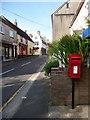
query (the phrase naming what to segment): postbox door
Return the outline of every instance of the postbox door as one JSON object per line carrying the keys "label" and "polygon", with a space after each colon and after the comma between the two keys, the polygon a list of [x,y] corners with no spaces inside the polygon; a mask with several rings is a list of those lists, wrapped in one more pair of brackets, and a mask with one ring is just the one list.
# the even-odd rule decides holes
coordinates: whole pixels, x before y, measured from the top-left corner
{"label": "postbox door", "polygon": [[80,65],[71,65],[70,76],[72,78],[80,78]]}

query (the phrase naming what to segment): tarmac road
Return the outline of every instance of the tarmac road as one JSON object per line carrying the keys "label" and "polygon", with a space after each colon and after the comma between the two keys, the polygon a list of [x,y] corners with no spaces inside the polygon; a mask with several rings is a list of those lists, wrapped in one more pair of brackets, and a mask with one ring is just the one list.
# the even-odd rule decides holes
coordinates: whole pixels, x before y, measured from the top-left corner
{"label": "tarmac road", "polygon": [[[48,91],[47,91],[48,84],[45,83],[49,83],[47,82],[48,80],[46,81],[46,80],[44,80],[45,78],[44,77],[46,77],[44,76],[44,73],[42,74],[40,73],[41,68],[43,68],[43,66],[48,58],[49,57],[44,55],[44,56],[31,56],[31,57],[24,58],[20,60],[12,61],[11,62],[7,62],[2,64],[2,73],[0,73],[0,75],[2,75],[2,82],[0,86],[0,89],[2,89],[2,106],[6,104],[5,108],[3,108],[2,116],[3,118],[9,118],[9,117],[13,117],[14,114],[15,114],[14,118],[18,118],[19,116],[21,118],[23,117],[26,118],[27,117],[31,118],[31,117],[37,117],[37,116],[41,117],[44,114],[45,115],[44,110],[47,111],[47,110],[45,110],[47,108],[48,105],[45,104],[48,103]],[[21,93],[18,94],[17,96],[19,97],[15,98],[17,99],[16,101],[15,100],[13,100],[15,96],[13,97],[13,99],[12,99],[12,95],[14,95],[16,91],[18,91],[19,88],[23,89],[21,90]],[[30,102],[31,105],[30,107],[32,108],[29,110],[29,114],[28,114],[28,112],[26,112],[26,111],[28,111],[28,106],[27,107],[23,106],[25,104],[29,102]],[[17,103],[17,100],[18,100],[18,103],[19,105],[16,105],[16,106],[19,106],[19,107],[16,107],[16,111],[14,107],[14,110],[12,110],[12,114],[10,112],[13,105],[15,107],[15,104]],[[44,102],[46,107],[45,107],[45,109],[44,109],[44,107],[43,107],[43,110],[42,110],[42,106],[44,106]],[[35,74],[36,74],[36,78],[35,79],[33,79],[33,75],[35,77]],[[24,103],[21,105],[20,104],[22,103],[22,101],[24,102],[26,102],[26,103]],[[8,102],[7,101],[10,101],[8,106]],[[17,108],[19,112],[14,112],[17,111]],[[29,79],[32,79],[32,81],[30,81]],[[20,102],[20,104],[19,104],[19,99],[21,102]],[[39,98],[42,102],[39,101]],[[39,105],[40,102],[42,105]],[[29,101],[29,99],[28,99],[30,97],[30,101]],[[37,77],[38,77],[38,80],[37,80]],[[29,82],[26,81],[29,80]],[[21,98],[22,98],[22,101],[21,101]],[[11,107],[10,107],[10,104],[11,104]],[[9,111],[9,113],[6,112]],[[21,113],[24,112],[24,114]],[[32,81],[34,81],[34,83]],[[21,94],[21,96],[19,94]],[[37,99],[35,99],[36,97]],[[31,101],[33,101],[33,103]],[[35,105],[37,103],[37,105]],[[35,108],[35,106],[37,107]],[[25,112],[23,110],[25,110]],[[32,77],[32,78],[29,78]],[[28,94],[27,94],[28,91]],[[44,94],[44,97],[43,97]],[[42,96],[42,99],[41,96]],[[27,99],[27,102],[26,102]],[[39,74],[38,73],[39,72]]]}

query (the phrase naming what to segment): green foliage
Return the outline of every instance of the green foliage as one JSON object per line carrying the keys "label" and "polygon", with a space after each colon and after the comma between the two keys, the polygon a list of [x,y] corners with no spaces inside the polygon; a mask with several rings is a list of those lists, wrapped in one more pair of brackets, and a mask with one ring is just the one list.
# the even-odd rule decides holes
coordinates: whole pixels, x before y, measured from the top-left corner
{"label": "green foliage", "polygon": [[82,39],[79,35],[75,34],[74,35],[70,36],[72,35],[66,35],[62,37],[59,41],[56,41],[52,42],[49,48],[49,53],[51,61],[52,60],[59,60],[57,61],[61,60],[63,64],[65,64],[66,67],[68,63],[67,57],[68,58],[70,54],[81,54],[82,56],[82,62],[85,62],[87,53],[89,49],[89,47],[88,47],[90,43],[89,40],[90,42],[90,40],[84,39]]}
{"label": "green foliage", "polygon": [[85,62],[87,57],[87,53],[89,50],[90,40],[86,39],[81,39],[83,40],[79,40],[79,52],[82,56],[82,62]]}
{"label": "green foliage", "polygon": [[53,67],[58,67],[59,66],[59,62],[57,61],[50,61],[47,63],[46,64],[44,68],[45,74],[46,75],[48,76],[50,74],[52,66]]}
{"label": "green foliage", "polygon": [[85,20],[88,27],[90,27],[90,21],[86,16]]}

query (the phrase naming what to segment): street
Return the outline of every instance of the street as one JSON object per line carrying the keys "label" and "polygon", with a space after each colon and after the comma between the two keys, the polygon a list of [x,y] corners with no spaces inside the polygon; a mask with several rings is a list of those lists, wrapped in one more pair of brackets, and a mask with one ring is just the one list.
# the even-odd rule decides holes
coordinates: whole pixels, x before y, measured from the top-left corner
{"label": "street", "polygon": [[2,84],[0,85],[0,89],[2,89],[2,118],[28,118],[47,117],[48,108],[49,94],[48,92],[49,88],[48,79],[45,79],[44,72],[42,71],[46,61],[48,60],[48,57],[46,56],[30,56],[32,57],[27,57],[22,59],[16,60],[9,62],[3,63],[2,66],[2,72],[0,75],[2,75]]}

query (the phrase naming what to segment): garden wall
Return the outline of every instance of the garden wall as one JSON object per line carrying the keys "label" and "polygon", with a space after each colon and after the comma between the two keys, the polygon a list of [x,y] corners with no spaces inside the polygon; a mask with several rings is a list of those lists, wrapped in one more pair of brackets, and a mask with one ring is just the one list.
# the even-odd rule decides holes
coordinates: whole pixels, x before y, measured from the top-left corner
{"label": "garden wall", "polygon": [[[52,68],[51,71],[51,104],[54,105],[71,105],[72,103],[72,81],[68,76],[68,69],[66,68],[62,69],[64,68]],[[81,78],[80,79],[76,79],[75,82],[75,103],[76,105],[81,104],[90,104],[89,90],[89,86],[90,74],[90,68],[86,68],[85,66],[82,66]]]}

